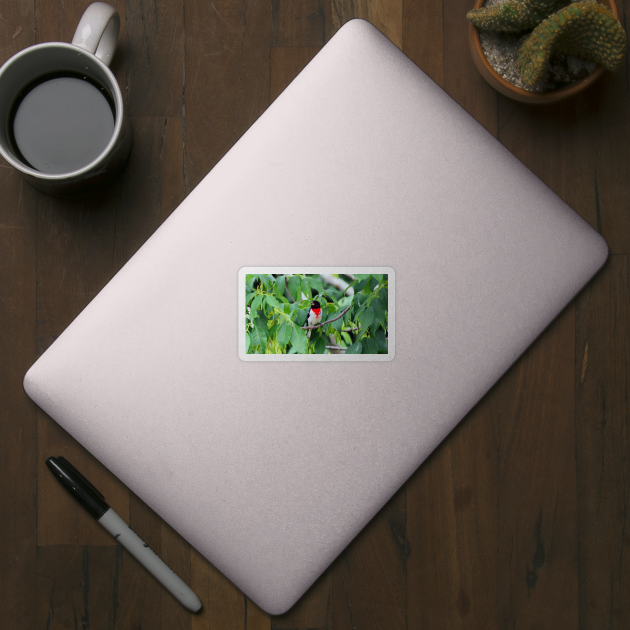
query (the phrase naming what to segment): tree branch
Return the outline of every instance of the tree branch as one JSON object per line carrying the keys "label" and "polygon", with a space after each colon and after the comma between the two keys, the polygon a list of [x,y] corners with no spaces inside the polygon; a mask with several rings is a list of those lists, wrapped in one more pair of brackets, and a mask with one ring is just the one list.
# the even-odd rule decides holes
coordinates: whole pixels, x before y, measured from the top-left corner
{"label": "tree branch", "polygon": [[314,326],[306,326],[300,327],[305,330],[318,328],[335,321],[341,318],[350,308],[350,306],[348,306],[345,310],[341,312],[341,314],[334,318],[326,321],[326,322],[321,323]]}

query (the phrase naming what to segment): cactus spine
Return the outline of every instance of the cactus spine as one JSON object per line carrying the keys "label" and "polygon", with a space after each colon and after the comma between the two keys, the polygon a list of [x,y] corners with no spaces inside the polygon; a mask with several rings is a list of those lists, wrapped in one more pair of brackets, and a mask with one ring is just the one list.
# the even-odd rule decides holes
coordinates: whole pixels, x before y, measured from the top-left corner
{"label": "cactus spine", "polygon": [[586,0],[568,5],[541,22],[532,32],[520,47],[517,59],[517,68],[523,79],[528,85],[533,85],[543,78],[553,53],[564,53],[598,63],[610,70],[616,69],[623,59],[627,41],[626,34],[614,14],[607,8],[595,2]]}
{"label": "cactus spine", "polygon": [[466,16],[474,25],[483,30],[511,33],[515,33],[534,28],[549,15],[566,4],[568,0],[508,0],[499,4],[469,11]]}

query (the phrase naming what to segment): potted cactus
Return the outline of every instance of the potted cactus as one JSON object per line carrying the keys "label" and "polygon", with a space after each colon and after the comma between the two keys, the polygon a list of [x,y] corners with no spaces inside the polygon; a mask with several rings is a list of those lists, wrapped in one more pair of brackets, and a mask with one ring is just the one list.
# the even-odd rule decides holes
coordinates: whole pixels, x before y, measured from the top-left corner
{"label": "potted cactus", "polygon": [[[606,5],[590,0],[582,0],[568,4],[565,0],[487,0],[477,0],[475,8],[466,15],[469,21],[469,40],[473,59],[482,76],[498,91],[516,100],[541,103],[559,100],[583,90],[599,78],[604,71],[617,69],[624,58],[627,41],[626,35],[617,17],[617,10],[613,0],[604,0]],[[512,51],[512,55],[502,56],[500,64],[492,55],[492,43]]]}

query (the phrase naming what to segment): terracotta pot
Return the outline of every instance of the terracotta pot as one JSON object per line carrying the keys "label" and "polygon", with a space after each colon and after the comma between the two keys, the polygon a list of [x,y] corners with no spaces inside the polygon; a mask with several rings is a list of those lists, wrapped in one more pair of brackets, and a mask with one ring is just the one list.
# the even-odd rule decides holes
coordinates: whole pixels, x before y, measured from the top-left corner
{"label": "terracotta pot", "polygon": [[[485,55],[482,48],[478,28],[469,22],[468,27],[469,45],[473,60],[477,68],[483,77],[492,87],[505,96],[518,101],[541,104],[554,102],[565,99],[586,89],[600,78],[605,70],[602,66],[597,66],[586,78],[556,89],[541,93],[528,91],[514,85],[499,75],[490,64]],[[600,0],[600,4],[609,7],[618,19],[618,12],[614,0]],[[483,7],[485,0],[476,0],[474,7],[476,9]]]}

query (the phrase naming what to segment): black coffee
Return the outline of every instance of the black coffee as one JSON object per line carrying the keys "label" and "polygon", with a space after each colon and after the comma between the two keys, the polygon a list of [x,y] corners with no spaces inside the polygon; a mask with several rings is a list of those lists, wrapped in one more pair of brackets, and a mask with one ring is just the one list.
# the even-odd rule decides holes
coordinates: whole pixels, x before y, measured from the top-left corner
{"label": "black coffee", "polygon": [[57,174],[72,172],[84,167],[98,157],[106,147],[112,137],[114,129],[114,111],[113,100],[105,88],[82,76],[65,73],[45,76],[28,85],[21,93],[14,104],[11,129],[14,148],[19,158],[35,169],[44,173]]}

